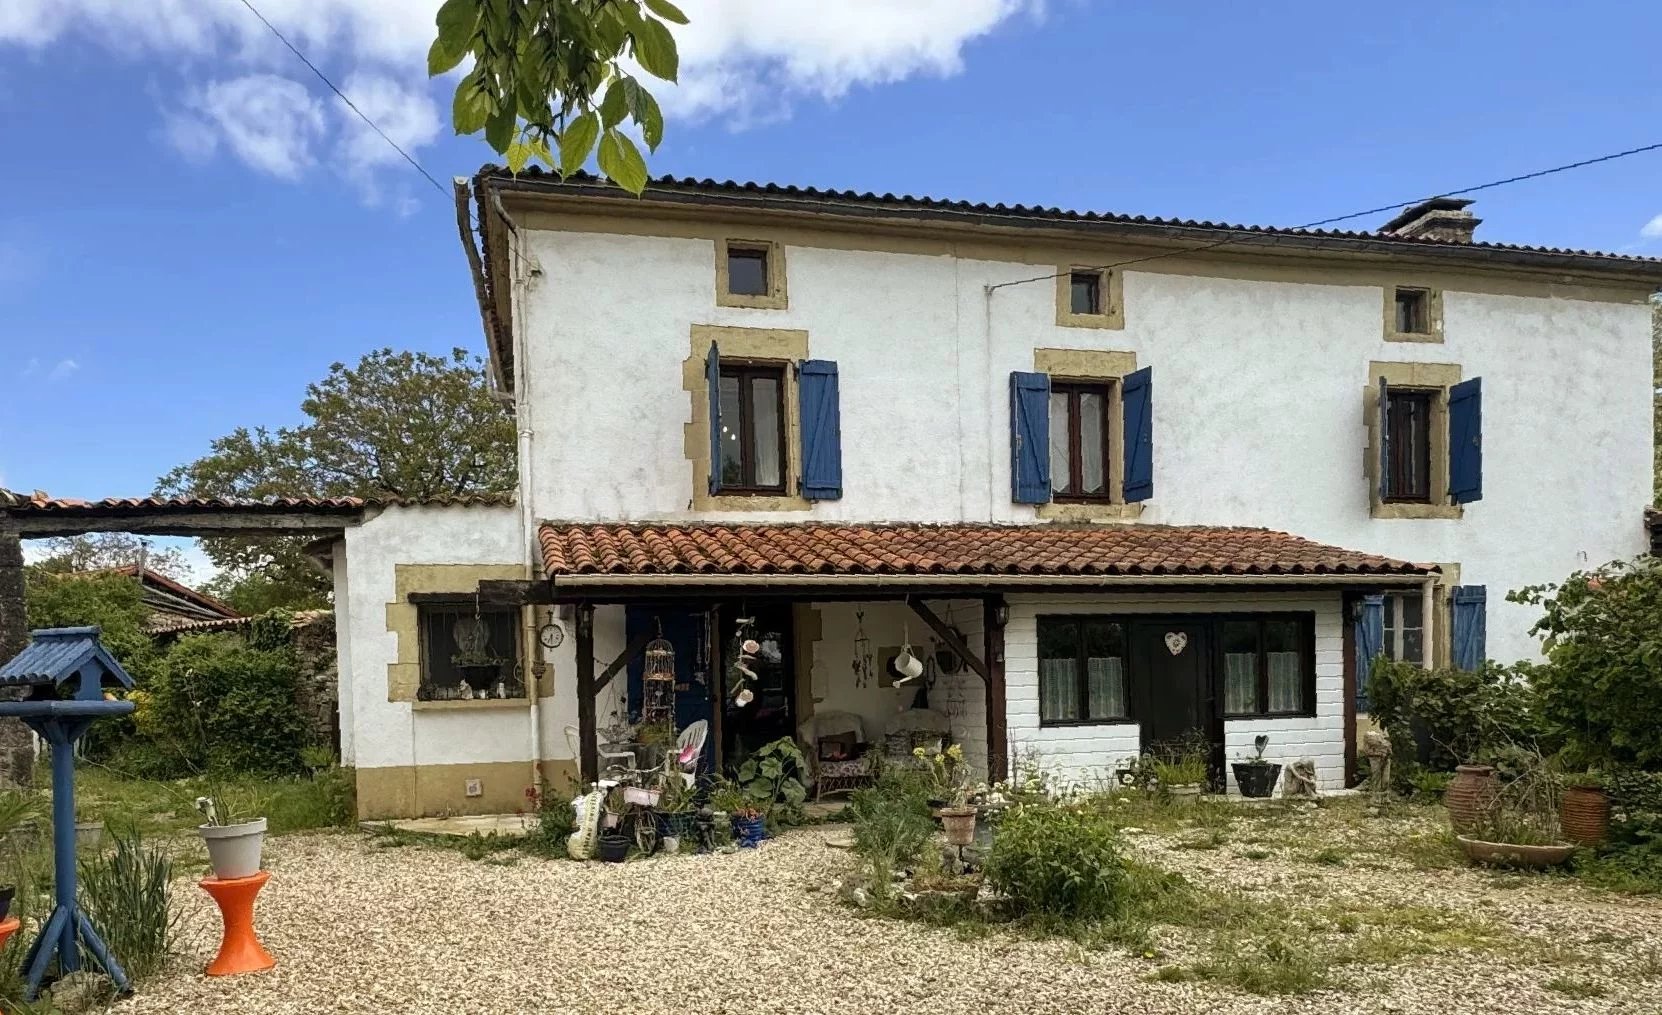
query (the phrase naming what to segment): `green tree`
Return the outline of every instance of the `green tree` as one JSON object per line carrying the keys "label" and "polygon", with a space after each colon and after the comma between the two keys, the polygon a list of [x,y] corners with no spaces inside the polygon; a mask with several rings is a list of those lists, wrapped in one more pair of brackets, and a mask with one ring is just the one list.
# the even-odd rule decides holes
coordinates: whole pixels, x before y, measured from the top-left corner
{"label": "green tree", "polygon": [[1653,367],[1653,452],[1654,460],[1653,483],[1653,503],[1662,508],[1662,293],[1653,298],[1653,333],[1652,337]]}
{"label": "green tree", "polygon": [[640,151],[621,125],[633,121],[649,150],[655,151],[663,136],[663,118],[655,98],[626,67],[626,59],[653,78],[674,83],[678,73],[678,50],[668,23],[686,25],[686,17],[670,0],[445,0],[436,16],[437,33],[428,58],[430,76],[444,75],[471,57],[472,65],[457,84],[453,100],[452,122],[457,135],[480,134],[516,173],[534,158],[565,175],[580,169],[597,147],[600,172],[634,194],[642,193],[647,181],[647,167]]}
{"label": "green tree", "polygon": [[[159,480],[158,493],[188,496],[253,498],[305,496],[428,499],[511,491],[516,481],[514,421],[509,411],[489,390],[484,361],[458,348],[448,356],[384,349],[369,353],[352,368],[336,362],[323,380],[309,385],[300,407],[306,419],[298,426],[275,429],[241,427],[213,442],[209,454],[173,470]],[[208,589],[250,615],[278,607],[297,609],[327,605],[330,582],[304,556],[304,537],[223,537],[202,540],[204,550],[222,572]]]}
{"label": "green tree", "polygon": [[172,547],[158,549],[150,545],[148,539],[128,533],[105,532],[46,538],[39,543],[45,554],[32,565],[46,572],[71,574],[113,569],[142,563],[146,569],[176,580],[184,580],[188,575],[188,568],[180,550]]}
{"label": "green tree", "polygon": [[156,656],[154,645],[143,626],[148,614],[143,602],[141,586],[132,578],[114,574],[65,574],[53,572],[36,565],[25,568],[25,606],[30,629],[82,626],[101,627],[101,641],[136,680],[150,676]]}

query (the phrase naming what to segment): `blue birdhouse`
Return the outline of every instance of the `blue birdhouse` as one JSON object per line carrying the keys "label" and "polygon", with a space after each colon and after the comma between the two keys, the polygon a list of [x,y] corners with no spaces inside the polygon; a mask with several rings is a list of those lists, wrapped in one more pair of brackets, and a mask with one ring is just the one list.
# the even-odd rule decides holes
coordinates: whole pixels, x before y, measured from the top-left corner
{"label": "blue birdhouse", "polygon": [[74,825],[74,746],[96,719],[130,713],[136,707],[129,701],[104,699],[104,687],[132,688],[133,680],[102,644],[96,627],[35,630],[30,646],[0,667],[0,688],[30,688],[29,701],[0,701],[0,716],[20,718],[51,746],[53,794],[54,889],[56,905],[24,960],[25,996],[33,1001],[54,957],[61,977],[82,967],[83,951],[110,976],[122,993],[131,992],[130,980],[78,905]]}

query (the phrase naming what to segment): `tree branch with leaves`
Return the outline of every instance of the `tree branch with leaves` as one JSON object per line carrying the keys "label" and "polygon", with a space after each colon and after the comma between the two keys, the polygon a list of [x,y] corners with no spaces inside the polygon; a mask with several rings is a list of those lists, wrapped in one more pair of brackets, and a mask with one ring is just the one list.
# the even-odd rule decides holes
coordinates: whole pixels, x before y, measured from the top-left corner
{"label": "tree branch with leaves", "polygon": [[633,123],[649,151],[657,150],[665,127],[659,104],[630,68],[667,83],[677,81],[679,57],[669,24],[685,25],[688,18],[669,0],[446,0],[436,15],[437,34],[427,57],[431,77],[450,73],[471,57],[472,64],[457,84],[453,100],[453,126],[459,136],[480,133],[516,174],[535,159],[566,176],[579,170],[595,152],[601,173],[631,193],[641,194],[648,179],[646,161],[623,125]]}

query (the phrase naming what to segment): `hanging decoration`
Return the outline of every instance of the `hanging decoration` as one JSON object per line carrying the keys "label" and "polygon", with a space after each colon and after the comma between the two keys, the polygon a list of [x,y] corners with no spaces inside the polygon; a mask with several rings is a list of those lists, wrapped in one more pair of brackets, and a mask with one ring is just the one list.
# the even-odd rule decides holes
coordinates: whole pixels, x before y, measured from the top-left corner
{"label": "hanging decoration", "polygon": [[674,646],[663,636],[661,619],[658,623],[658,635],[645,646],[643,656],[643,692],[641,712],[642,725],[668,724],[673,730],[675,695],[676,664]]}
{"label": "hanging decoration", "polygon": [[738,707],[744,707],[754,700],[754,692],[750,686],[759,680],[754,668],[761,645],[750,635],[755,622],[753,617],[742,617],[737,620],[734,640],[736,649],[735,658],[729,677],[729,683],[733,704]]}
{"label": "hanging decoration", "polygon": [[864,610],[856,610],[856,627],[852,665],[854,684],[858,689],[871,686],[874,675],[873,652],[870,640],[863,628]]}

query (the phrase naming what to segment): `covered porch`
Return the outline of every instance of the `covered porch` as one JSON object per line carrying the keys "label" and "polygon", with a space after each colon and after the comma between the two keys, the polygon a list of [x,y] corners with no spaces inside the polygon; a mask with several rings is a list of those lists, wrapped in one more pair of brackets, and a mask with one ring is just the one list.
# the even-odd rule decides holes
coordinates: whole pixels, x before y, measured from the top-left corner
{"label": "covered porch", "polygon": [[[578,751],[584,778],[596,777],[606,728],[639,717],[639,654],[660,633],[676,648],[676,725],[705,718],[710,728],[709,760],[718,766],[780,736],[795,736],[812,759],[838,760],[838,745],[824,745],[824,733],[845,734],[852,718],[859,752],[904,750],[889,734],[943,727],[947,742],[961,743],[971,766],[991,781],[1008,777],[1015,756],[1031,755],[1080,779],[1109,778],[1115,765],[1175,733],[1202,738],[1214,771],[1262,730],[1279,739],[1279,755],[1318,755],[1325,787],[1345,785],[1354,742],[1355,654],[1350,616],[1361,597],[1389,588],[1430,587],[1435,568],[1332,547],[1269,530],[1187,526],[704,524],[542,525],[538,536],[548,580],[482,582],[483,600],[568,606],[574,626]],[[758,643],[754,683],[736,680],[741,643]],[[908,645],[925,666],[915,679],[905,680],[893,660]],[[602,643],[623,646],[620,652],[595,653]]]}

